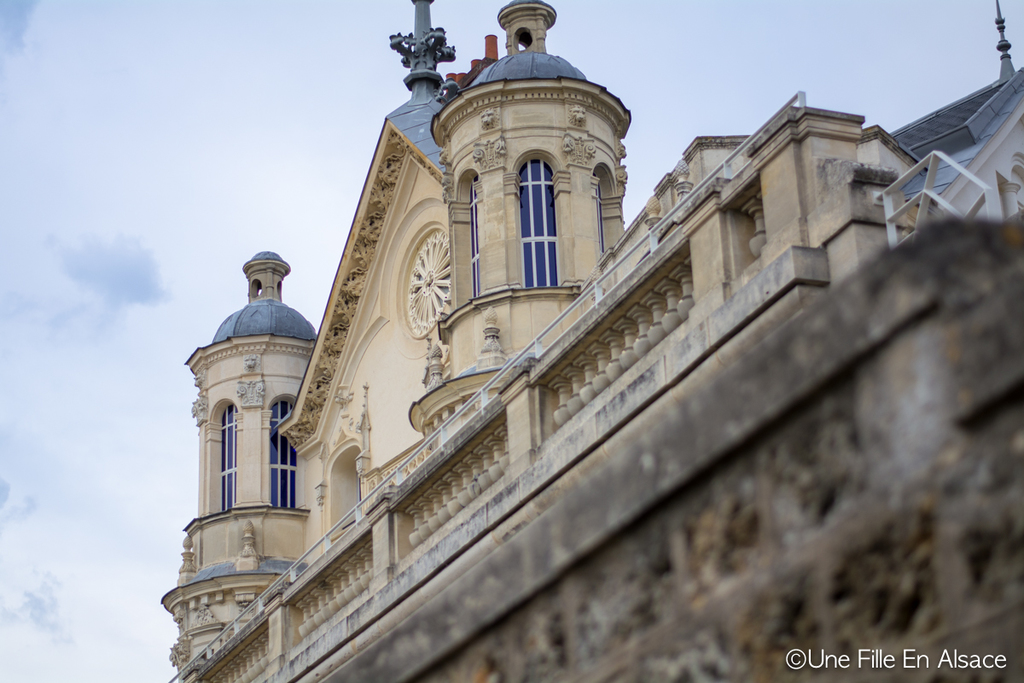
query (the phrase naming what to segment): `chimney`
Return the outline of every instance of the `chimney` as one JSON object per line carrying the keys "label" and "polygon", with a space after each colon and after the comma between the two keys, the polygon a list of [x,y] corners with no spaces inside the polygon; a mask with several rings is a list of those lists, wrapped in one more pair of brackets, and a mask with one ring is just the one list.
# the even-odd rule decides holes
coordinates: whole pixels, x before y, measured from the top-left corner
{"label": "chimney", "polygon": [[485,58],[497,61],[499,59],[498,54],[498,39],[496,35],[487,35],[485,38]]}

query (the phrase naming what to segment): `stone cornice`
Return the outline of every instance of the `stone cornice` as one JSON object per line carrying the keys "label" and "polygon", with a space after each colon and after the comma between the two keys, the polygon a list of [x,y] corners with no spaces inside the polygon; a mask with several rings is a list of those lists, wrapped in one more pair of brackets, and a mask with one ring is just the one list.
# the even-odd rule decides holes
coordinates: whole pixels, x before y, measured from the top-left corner
{"label": "stone cornice", "polygon": [[392,203],[402,169],[408,159],[422,167],[440,184],[442,180],[441,173],[390,121],[386,121],[378,144],[376,158],[367,179],[353,225],[338,269],[329,304],[292,415],[283,426],[284,432],[295,446],[301,448],[315,433],[332,392],[331,387],[365,288],[368,274],[375,260],[378,243]]}
{"label": "stone cornice", "polygon": [[261,335],[252,337],[246,337],[244,341],[231,339],[216,345],[197,350],[188,361],[187,365],[196,373],[223,359],[239,355],[272,353],[296,355],[303,357],[308,357],[310,353],[310,341],[267,335]]}

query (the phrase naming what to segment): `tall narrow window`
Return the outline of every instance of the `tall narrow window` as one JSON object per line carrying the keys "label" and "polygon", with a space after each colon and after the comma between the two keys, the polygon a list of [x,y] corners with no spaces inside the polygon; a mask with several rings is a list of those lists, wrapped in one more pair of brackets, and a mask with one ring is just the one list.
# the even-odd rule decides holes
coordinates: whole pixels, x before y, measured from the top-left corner
{"label": "tall narrow window", "polygon": [[481,292],[480,263],[479,220],[479,205],[476,184],[478,177],[474,177],[471,187],[470,218],[471,259],[472,279],[472,287],[473,297],[479,296]]}
{"label": "tall narrow window", "polygon": [[296,508],[296,486],[297,456],[296,449],[291,446],[286,437],[278,431],[278,426],[291,411],[293,405],[287,401],[279,401],[273,405],[270,426],[271,500],[271,505],[277,507]]}
{"label": "tall narrow window", "polygon": [[558,285],[557,266],[557,238],[554,199],[553,172],[548,164],[538,160],[532,160],[523,166],[520,172],[520,222],[523,247],[524,281],[527,288]]}
{"label": "tall narrow window", "polygon": [[222,419],[221,450],[221,477],[222,511],[230,509],[235,505],[237,478],[237,447],[236,408],[232,405],[225,410]]}
{"label": "tall narrow window", "polygon": [[603,218],[602,193],[600,183],[598,183],[596,187],[597,226],[599,241],[600,252],[603,253],[605,250],[604,223]]}

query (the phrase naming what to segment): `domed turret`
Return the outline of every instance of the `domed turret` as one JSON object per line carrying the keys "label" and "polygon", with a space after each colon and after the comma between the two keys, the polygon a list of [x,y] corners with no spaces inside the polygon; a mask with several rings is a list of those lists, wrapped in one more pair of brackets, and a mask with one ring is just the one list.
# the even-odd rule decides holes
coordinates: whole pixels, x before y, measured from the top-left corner
{"label": "domed turret", "polygon": [[242,267],[249,281],[248,293],[249,304],[232,314],[222,323],[214,337],[213,343],[219,343],[230,338],[268,334],[306,340],[316,339],[316,330],[299,312],[282,303],[283,280],[291,271],[289,264],[274,252],[264,251],[257,254]]}

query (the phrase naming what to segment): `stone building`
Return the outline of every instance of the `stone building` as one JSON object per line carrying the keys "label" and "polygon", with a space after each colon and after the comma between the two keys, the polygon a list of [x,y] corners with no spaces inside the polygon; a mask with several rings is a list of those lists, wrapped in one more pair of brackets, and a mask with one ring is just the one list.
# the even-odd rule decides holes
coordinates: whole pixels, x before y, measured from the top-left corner
{"label": "stone building", "polygon": [[[250,302],[188,359],[200,393],[192,409],[200,430],[198,517],[188,524],[178,585],[162,599],[181,629],[171,657],[183,682],[642,680],[774,680],[794,675],[779,659],[787,644],[858,644],[808,615],[811,568],[782,581],[782,597],[764,604],[767,627],[751,616],[739,637],[701,611],[706,603],[727,611],[729,590],[775,579],[750,568],[784,569],[821,545],[829,525],[858,525],[855,513],[890,487],[903,493],[939,485],[912,467],[880,480],[866,475],[855,432],[862,428],[898,451],[901,429],[918,439],[901,444],[921,463],[939,458],[937,435],[953,433],[957,412],[929,411],[906,384],[940,382],[929,374],[900,383],[861,359],[886,344],[927,344],[928,332],[906,332],[911,322],[927,318],[944,330],[956,304],[910,278],[916,253],[924,264],[955,269],[964,293],[1012,287],[1021,262],[1004,255],[1021,233],[946,239],[991,259],[958,268],[923,224],[936,215],[1016,219],[1024,176],[1024,73],[1013,70],[999,13],[1001,67],[998,81],[893,133],[863,126],[863,116],[807,107],[799,94],[751,136],[694,139],[633,221],[622,216],[629,111],[617,97],[546,48],[557,10],[538,0],[514,0],[498,12],[507,54],[499,58],[495,36],[470,72],[441,77],[436,66],[455,57],[443,30],[431,27],[430,0],[415,0],[415,31],[390,38],[408,68],[409,101],[386,117],[319,332],[280,299],[288,265],[273,252],[260,252],[244,266]],[[901,508],[890,513],[904,522],[876,553],[880,583],[907,570],[935,531],[932,511],[915,518]],[[925,646],[940,615],[936,590],[911,579],[904,602],[891,606],[896,643],[909,633]],[[896,417],[854,411],[857,381]],[[656,507],[685,487],[670,515],[682,532],[665,531]],[[851,620],[872,588],[847,576]],[[1018,508],[999,498],[1011,539],[1024,527]],[[1012,585],[1019,615],[1023,574],[992,579],[994,592]],[[997,366],[1022,339],[996,323],[1008,340],[988,365]],[[735,604],[758,613],[758,591],[744,588]],[[1013,363],[1000,377],[1011,395],[1023,373]],[[1018,551],[991,541],[1000,561],[1024,563]],[[752,470],[724,459],[749,450]],[[907,358],[890,349],[892,377]],[[942,402],[946,385],[924,387]],[[979,607],[975,617],[1011,618]],[[932,347],[919,362],[941,364]],[[1022,483],[1019,463],[1005,481]],[[865,266],[896,246],[883,265]]]}

